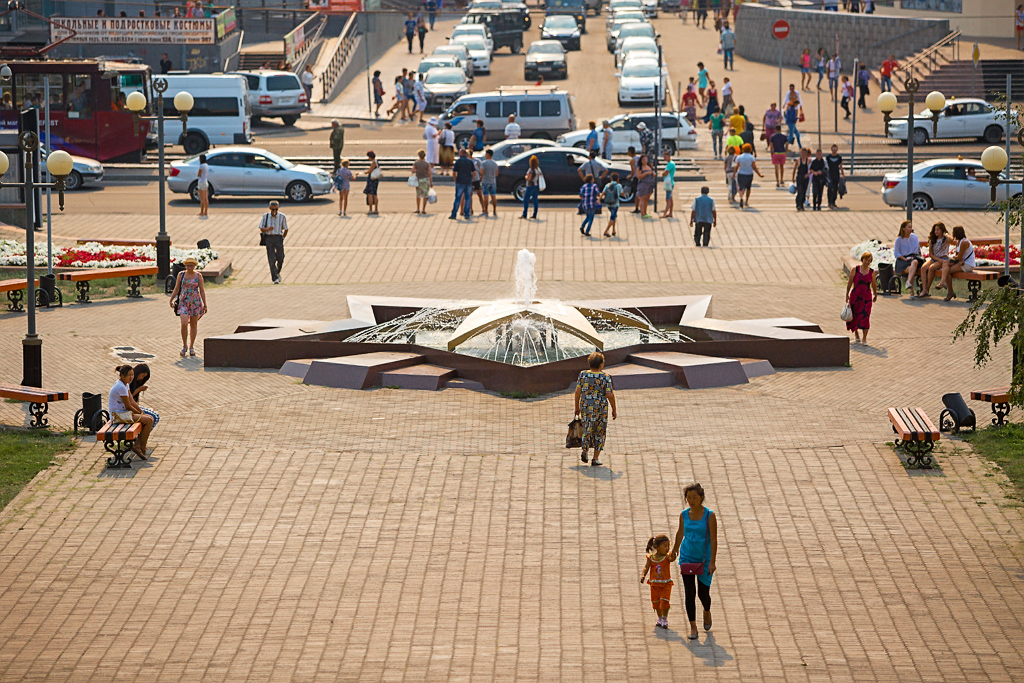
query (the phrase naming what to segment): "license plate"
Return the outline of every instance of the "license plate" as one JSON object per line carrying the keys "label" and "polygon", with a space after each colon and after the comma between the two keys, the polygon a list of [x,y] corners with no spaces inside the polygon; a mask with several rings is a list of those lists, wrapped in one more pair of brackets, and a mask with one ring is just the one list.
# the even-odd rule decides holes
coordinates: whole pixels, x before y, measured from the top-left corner
{"label": "license plate", "polygon": [[547,66],[542,66],[537,69],[542,72],[547,71],[551,71],[552,69],[551,67]]}
{"label": "license plate", "polygon": [[276,103],[280,105],[289,105],[295,103],[295,98],[291,97],[282,97],[277,99]]}

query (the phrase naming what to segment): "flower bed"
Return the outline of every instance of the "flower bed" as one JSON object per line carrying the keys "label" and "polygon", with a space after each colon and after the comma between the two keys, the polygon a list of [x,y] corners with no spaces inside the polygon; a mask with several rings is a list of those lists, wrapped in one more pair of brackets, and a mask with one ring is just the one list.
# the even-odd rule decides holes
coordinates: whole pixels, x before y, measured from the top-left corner
{"label": "flower bed", "polygon": [[[850,252],[851,257],[858,261],[864,252],[870,252],[873,256],[873,264],[885,263],[894,264],[895,258],[892,248],[876,240],[870,240],[854,246]],[[975,258],[977,266],[1002,266],[1004,262],[1004,245],[994,245],[992,246],[975,248]],[[1009,245],[1010,265],[1020,266],[1021,252],[1017,246]],[[927,257],[929,252],[927,242],[921,242],[921,255]]]}
{"label": "flower bed", "polygon": [[[119,247],[107,246],[91,242],[71,247],[58,248],[53,251],[54,266],[68,268],[111,268],[156,263],[156,246]],[[0,266],[27,266],[25,244],[11,240],[0,240]],[[190,256],[196,259],[200,270],[209,263],[219,258],[219,253],[211,249],[183,249],[172,246],[170,252],[171,264],[179,262]],[[46,267],[46,244],[35,244],[35,266]]]}

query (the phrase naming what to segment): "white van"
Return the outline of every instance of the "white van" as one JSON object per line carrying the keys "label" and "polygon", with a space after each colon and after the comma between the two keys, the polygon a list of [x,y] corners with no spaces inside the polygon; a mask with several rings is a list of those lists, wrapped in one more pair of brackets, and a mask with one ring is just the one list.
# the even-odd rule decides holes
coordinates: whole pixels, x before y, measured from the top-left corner
{"label": "white van", "polygon": [[454,102],[440,118],[440,124],[451,123],[455,133],[456,147],[469,141],[477,119],[484,120],[486,141],[496,141],[504,139],[504,130],[510,114],[516,114],[516,122],[521,126],[521,137],[552,140],[575,129],[576,123],[570,96],[566,91],[548,87],[526,86],[502,86],[496,91],[464,95]]}
{"label": "white van", "polygon": [[[161,77],[167,80],[168,88],[164,95],[164,143],[181,144],[187,154],[198,154],[215,145],[248,144],[252,143],[251,124],[251,111],[247,81],[242,75],[208,74],[181,74],[173,72]],[[174,96],[181,91],[188,91],[194,98],[193,108],[188,114],[187,129],[183,136],[182,124],[173,103]]]}

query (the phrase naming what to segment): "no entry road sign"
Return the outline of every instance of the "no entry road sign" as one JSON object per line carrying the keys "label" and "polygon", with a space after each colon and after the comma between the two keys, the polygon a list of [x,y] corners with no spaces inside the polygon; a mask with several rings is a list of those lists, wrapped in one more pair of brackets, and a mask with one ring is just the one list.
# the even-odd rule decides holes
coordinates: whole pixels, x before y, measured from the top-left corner
{"label": "no entry road sign", "polygon": [[788,22],[784,20],[778,20],[773,23],[772,30],[772,34],[776,39],[781,40],[786,39],[790,32],[790,26]]}

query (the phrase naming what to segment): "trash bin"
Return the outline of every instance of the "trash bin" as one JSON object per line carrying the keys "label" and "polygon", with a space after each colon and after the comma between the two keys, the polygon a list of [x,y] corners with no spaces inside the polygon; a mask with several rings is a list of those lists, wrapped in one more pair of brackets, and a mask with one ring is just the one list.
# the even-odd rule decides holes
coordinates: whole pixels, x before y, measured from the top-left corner
{"label": "trash bin", "polygon": [[45,292],[47,305],[55,300],[55,286],[56,276],[52,274],[45,274],[39,277],[41,291]]}
{"label": "trash bin", "polygon": [[211,244],[208,239],[203,239],[198,241],[197,246],[198,249],[211,249]]}
{"label": "trash bin", "polygon": [[179,274],[185,271],[185,266],[179,262],[175,262],[172,266],[170,274],[165,281],[165,293],[168,294],[172,293]]}
{"label": "trash bin", "polygon": [[102,404],[102,395],[94,394],[85,391],[82,395],[82,408],[76,412],[74,419],[74,429],[76,434],[80,427],[90,433],[94,433],[102,426],[106,419]]}
{"label": "trash bin", "polygon": [[976,416],[972,409],[968,407],[960,393],[946,393],[941,399],[945,408],[940,415],[940,431],[950,432],[956,435],[962,429],[971,428],[973,432],[976,428]]}
{"label": "trash bin", "polygon": [[891,293],[896,293],[894,280],[896,279],[894,272],[894,268],[893,264],[885,263],[879,263],[877,268],[878,272],[878,290],[880,294],[887,295]]}

